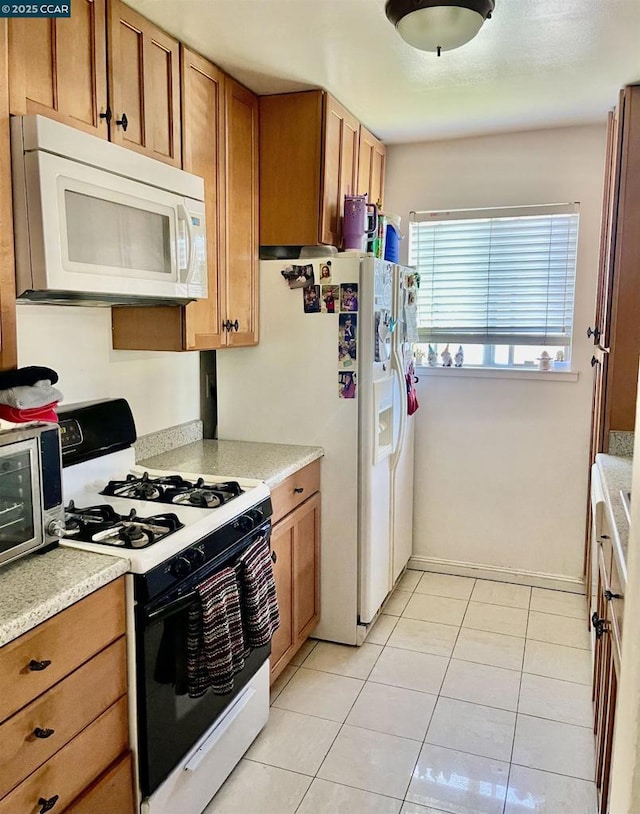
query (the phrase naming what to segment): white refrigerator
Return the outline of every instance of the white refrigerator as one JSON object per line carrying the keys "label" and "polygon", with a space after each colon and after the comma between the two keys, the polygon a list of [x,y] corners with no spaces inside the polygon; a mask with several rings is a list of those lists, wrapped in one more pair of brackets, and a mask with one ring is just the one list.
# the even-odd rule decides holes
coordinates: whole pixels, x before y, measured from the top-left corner
{"label": "white refrigerator", "polygon": [[329,258],[291,261],[268,260],[260,263],[260,342],[255,348],[226,350],[217,355],[218,435],[220,439],[320,446],[325,450],[321,465],[321,617],[313,636],[335,642],[361,644],[412,553],[414,421],[408,414],[407,376],[415,327],[415,271],[391,263],[346,252]]}

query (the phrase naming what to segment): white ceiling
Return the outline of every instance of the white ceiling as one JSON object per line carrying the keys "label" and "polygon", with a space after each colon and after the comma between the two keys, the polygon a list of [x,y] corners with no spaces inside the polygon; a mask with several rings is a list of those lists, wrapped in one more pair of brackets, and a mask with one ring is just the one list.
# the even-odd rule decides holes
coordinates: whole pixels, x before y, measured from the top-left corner
{"label": "white ceiling", "polygon": [[640,81],[640,0],[496,0],[496,10],[473,41],[440,57],[411,48],[402,41],[384,14],[385,0],[127,0],[128,4],[260,94],[325,87],[386,143],[429,140],[604,121],[622,85]]}

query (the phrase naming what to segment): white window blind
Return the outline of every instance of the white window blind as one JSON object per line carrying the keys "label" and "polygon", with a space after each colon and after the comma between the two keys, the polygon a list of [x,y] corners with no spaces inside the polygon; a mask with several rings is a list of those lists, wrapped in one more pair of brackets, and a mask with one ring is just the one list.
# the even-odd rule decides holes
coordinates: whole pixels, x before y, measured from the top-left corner
{"label": "white window blind", "polygon": [[420,341],[451,342],[465,341],[488,344],[570,345],[574,302],[576,253],[579,215],[577,203],[496,210],[471,210],[433,213],[411,212],[410,229],[409,264],[417,267],[421,277],[417,300]]}

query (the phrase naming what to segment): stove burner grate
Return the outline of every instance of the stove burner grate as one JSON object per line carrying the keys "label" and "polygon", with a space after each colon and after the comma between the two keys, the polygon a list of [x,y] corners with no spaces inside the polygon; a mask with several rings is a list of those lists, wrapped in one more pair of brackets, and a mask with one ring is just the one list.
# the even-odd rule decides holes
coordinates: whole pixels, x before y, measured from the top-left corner
{"label": "stove burner grate", "polygon": [[141,477],[129,473],[124,480],[111,480],[100,493],[104,495],[164,503],[171,503],[213,509],[242,494],[243,490],[236,481],[230,481],[218,483],[206,483],[204,478],[198,478],[195,483],[184,479],[179,475],[170,475],[151,478],[146,471]]}
{"label": "stove burner grate", "polygon": [[144,548],[163,539],[184,526],[174,513],[159,514],[148,517],[138,517],[134,509],[127,515],[119,515],[110,505],[105,504],[78,509],[72,499],[65,509],[66,537],[85,542],[92,542],[132,549]]}

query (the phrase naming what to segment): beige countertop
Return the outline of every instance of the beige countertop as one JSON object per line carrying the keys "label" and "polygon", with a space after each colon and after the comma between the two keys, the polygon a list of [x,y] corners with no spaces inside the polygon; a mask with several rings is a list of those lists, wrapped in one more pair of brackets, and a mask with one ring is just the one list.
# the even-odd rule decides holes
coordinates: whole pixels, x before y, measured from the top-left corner
{"label": "beige countertop", "polygon": [[263,480],[272,489],[288,477],[324,455],[322,447],[219,440],[200,440],[137,462],[141,466],[146,466],[151,469],[171,470],[187,473]]}
{"label": "beige countertop", "polygon": [[621,578],[626,585],[627,573],[627,555],[629,532],[629,523],[621,500],[620,491],[630,491],[632,476],[632,458],[599,453],[596,457],[596,462],[601,476],[605,499],[605,503],[613,537],[613,549],[616,556]]}
{"label": "beige countertop", "polygon": [[0,567],[0,646],[6,644],[77,601],[127,572],[129,563],[126,559],[68,548],[59,547],[43,554],[34,553],[12,563]]}

